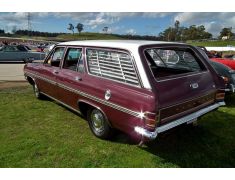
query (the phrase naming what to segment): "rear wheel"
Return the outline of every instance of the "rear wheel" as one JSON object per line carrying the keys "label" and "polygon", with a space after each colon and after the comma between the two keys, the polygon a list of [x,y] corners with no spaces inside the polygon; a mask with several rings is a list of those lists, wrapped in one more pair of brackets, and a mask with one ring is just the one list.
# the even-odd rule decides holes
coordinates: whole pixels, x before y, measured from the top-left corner
{"label": "rear wheel", "polygon": [[108,122],[106,118],[102,112],[98,109],[96,108],[92,108],[88,110],[87,117],[89,125],[90,128],[93,134],[98,137],[102,139],[110,139],[113,135],[113,131]]}

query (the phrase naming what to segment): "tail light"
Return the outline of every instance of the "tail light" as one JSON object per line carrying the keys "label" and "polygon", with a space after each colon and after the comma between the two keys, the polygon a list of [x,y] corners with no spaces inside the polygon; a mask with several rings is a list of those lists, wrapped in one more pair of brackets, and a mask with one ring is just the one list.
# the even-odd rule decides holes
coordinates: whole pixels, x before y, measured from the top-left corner
{"label": "tail light", "polygon": [[146,128],[148,128],[150,130],[154,130],[156,128],[158,116],[157,117],[156,113],[154,113],[146,112],[144,116],[145,124]]}

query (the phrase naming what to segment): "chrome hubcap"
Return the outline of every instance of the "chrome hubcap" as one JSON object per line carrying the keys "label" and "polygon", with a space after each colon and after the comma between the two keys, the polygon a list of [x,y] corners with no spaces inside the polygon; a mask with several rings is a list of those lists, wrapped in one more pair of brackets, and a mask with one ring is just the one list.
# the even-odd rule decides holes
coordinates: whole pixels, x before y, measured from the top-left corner
{"label": "chrome hubcap", "polygon": [[103,115],[99,110],[95,109],[94,109],[91,114],[91,119],[92,125],[95,131],[100,132],[102,132],[104,129],[104,119]]}
{"label": "chrome hubcap", "polygon": [[36,97],[40,96],[39,95],[39,91],[37,85],[35,83],[34,88],[34,89]]}

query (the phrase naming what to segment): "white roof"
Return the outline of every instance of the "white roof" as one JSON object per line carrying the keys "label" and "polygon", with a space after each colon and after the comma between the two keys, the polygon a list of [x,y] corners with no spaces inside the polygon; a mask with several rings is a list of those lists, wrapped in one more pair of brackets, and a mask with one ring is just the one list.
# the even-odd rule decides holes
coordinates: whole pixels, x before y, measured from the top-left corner
{"label": "white roof", "polygon": [[[137,48],[143,45],[160,44],[168,44],[173,42],[156,41],[152,41],[138,40],[84,40],[86,41],[80,40],[82,41],[72,41],[60,43],[58,45],[68,45],[92,46],[96,46],[118,48],[127,48],[125,49],[133,48]],[[180,43],[175,43],[174,41],[174,44],[182,44]]]}

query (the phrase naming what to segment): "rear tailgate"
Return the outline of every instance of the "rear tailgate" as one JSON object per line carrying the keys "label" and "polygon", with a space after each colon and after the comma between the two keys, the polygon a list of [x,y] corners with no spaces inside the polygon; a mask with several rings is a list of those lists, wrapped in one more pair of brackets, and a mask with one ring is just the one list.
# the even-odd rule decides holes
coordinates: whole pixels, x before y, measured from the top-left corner
{"label": "rear tailgate", "polygon": [[176,78],[156,82],[156,86],[159,94],[158,98],[159,104],[159,119],[160,125],[170,121],[192,112],[204,107],[215,102],[215,98],[216,90],[214,82],[211,73],[208,71],[203,72],[187,76],[187,75]]}

